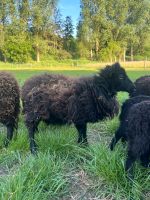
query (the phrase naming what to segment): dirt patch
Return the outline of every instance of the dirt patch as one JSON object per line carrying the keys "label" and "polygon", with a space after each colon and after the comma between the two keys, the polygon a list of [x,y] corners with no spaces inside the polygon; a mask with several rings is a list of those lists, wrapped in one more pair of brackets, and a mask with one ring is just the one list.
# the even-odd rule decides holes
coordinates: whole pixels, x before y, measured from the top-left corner
{"label": "dirt patch", "polygon": [[104,143],[108,144],[111,140],[112,136],[108,135],[106,128],[106,125],[102,124],[102,125],[98,127],[94,127],[94,126],[89,128],[87,132],[87,137],[90,144],[100,143]]}
{"label": "dirt patch", "polygon": [[0,177],[1,177],[5,176],[9,174],[9,170],[8,169],[4,167],[0,167]]}
{"label": "dirt patch", "polygon": [[114,199],[111,194],[108,194],[107,191],[107,186],[102,179],[97,182],[94,182],[94,179],[91,179],[86,172],[83,169],[77,170],[73,172],[75,173],[71,172],[71,174],[68,178],[69,186],[69,194],[62,198],[60,199],[65,200],[114,200]]}
{"label": "dirt patch", "polygon": [[74,174],[73,171],[69,177],[68,176],[69,184],[69,194],[63,198],[61,199],[66,200],[100,200],[100,199],[98,196],[97,198],[95,193],[95,196],[93,191],[92,192],[92,187],[94,187],[94,183],[93,182],[88,176],[84,170],[80,170],[78,171],[74,171]]}
{"label": "dirt patch", "polygon": [[144,197],[145,200],[150,200],[150,192],[149,192],[145,194]]}

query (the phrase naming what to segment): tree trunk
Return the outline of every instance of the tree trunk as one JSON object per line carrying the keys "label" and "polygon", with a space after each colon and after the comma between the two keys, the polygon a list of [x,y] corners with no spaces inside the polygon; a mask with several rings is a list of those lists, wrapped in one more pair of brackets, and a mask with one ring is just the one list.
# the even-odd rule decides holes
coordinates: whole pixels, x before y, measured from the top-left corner
{"label": "tree trunk", "polygon": [[131,57],[131,61],[133,61],[133,46],[131,44],[131,52],[130,53]]}
{"label": "tree trunk", "polygon": [[123,61],[126,62],[126,48],[124,48],[123,57]]}
{"label": "tree trunk", "polygon": [[99,45],[99,43],[98,39],[96,39],[95,46],[96,54],[96,58],[98,58]]}
{"label": "tree trunk", "polygon": [[110,62],[113,63],[112,55],[110,55]]}
{"label": "tree trunk", "polygon": [[40,62],[40,53],[37,45],[36,52],[36,61],[39,62]]}
{"label": "tree trunk", "polygon": [[56,47],[56,42],[54,38],[54,50]]}
{"label": "tree trunk", "polygon": [[90,57],[92,61],[93,59],[93,50],[91,48],[90,53]]}
{"label": "tree trunk", "polygon": [[4,58],[4,62],[7,62],[7,59],[5,55]]}

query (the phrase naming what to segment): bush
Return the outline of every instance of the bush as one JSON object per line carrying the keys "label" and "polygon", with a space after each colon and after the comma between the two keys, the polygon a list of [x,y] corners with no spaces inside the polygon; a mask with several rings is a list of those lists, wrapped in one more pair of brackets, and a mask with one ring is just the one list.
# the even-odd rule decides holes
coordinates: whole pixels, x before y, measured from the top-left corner
{"label": "bush", "polygon": [[90,57],[90,53],[88,49],[89,48],[86,48],[84,44],[81,42],[79,42],[78,45],[77,49],[77,53],[78,57],[83,58],[89,59]]}
{"label": "bush", "polygon": [[68,52],[62,49],[59,49],[57,52],[56,59],[60,60],[65,59],[71,59],[72,57],[72,55]]}
{"label": "bush", "polygon": [[119,60],[122,56],[123,52],[123,48],[122,50],[121,45],[119,42],[111,41],[107,44],[109,45],[105,48],[101,49],[99,56],[99,59],[102,61],[108,61],[106,62],[110,61],[111,62],[117,60],[115,59]]}
{"label": "bush", "polygon": [[27,41],[25,37],[15,36],[10,36],[6,42],[4,49],[5,47],[5,53],[4,51],[5,57],[6,57],[8,61],[18,63],[25,63],[30,59],[32,47],[29,41]]}

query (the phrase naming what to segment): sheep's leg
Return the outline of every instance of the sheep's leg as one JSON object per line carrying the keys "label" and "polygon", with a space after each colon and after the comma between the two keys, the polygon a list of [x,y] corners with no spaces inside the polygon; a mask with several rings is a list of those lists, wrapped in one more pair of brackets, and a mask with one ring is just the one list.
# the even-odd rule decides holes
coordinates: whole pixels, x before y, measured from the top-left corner
{"label": "sheep's leg", "polygon": [[37,148],[38,147],[35,141],[35,133],[37,129],[38,123],[29,123],[31,124],[27,124],[29,135],[30,145],[30,149],[32,154],[36,154]]}
{"label": "sheep's leg", "polygon": [[34,138],[35,134],[35,130],[31,129],[29,129],[29,135],[30,145],[30,149],[32,154],[36,154],[37,148],[37,144],[35,142],[35,136]]}
{"label": "sheep's leg", "polygon": [[78,143],[84,144],[88,144],[86,132],[87,130],[87,125],[85,124],[80,125],[82,124],[75,124],[75,126],[78,131],[79,136],[78,137]]}
{"label": "sheep's leg", "polygon": [[121,130],[123,130],[119,127],[115,134],[115,136],[113,137],[109,146],[111,151],[112,151],[119,140],[123,137],[122,132]]}
{"label": "sheep's leg", "polygon": [[131,179],[133,179],[133,163],[135,162],[136,158],[137,157],[133,154],[132,153],[131,151],[129,152],[128,153],[125,165],[125,171],[128,172],[128,177]]}
{"label": "sheep's leg", "polygon": [[8,146],[10,141],[11,141],[13,136],[14,126],[12,125],[7,125],[7,137],[4,142],[4,146],[7,147]]}
{"label": "sheep's leg", "polygon": [[147,168],[149,165],[150,161],[149,157],[150,155],[150,151],[146,152],[145,154],[141,155],[140,159],[141,161],[142,166]]}

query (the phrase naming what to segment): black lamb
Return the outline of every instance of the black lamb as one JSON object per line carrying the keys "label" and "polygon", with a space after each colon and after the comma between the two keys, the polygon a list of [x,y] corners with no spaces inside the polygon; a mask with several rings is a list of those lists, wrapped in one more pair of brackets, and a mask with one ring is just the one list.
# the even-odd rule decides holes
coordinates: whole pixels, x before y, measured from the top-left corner
{"label": "black lamb", "polygon": [[128,113],[127,119],[128,119],[127,127],[128,128],[124,129],[128,144],[128,148],[127,157],[125,165],[125,169],[126,171],[131,170],[134,162],[138,159],[142,162],[141,163],[144,167],[148,167],[149,163],[150,153],[150,101],[143,101],[134,105],[133,105]]}
{"label": "black lamb", "polygon": [[139,95],[141,96],[137,96],[126,100],[123,104],[121,108],[121,112],[119,117],[120,125],[116,132],[114,137],[113,137],[111,142],[110,145],[110,149],[113,150],[116,144],[120,139],[125,140],[126,140],[126,136],[125,133],[126,135],[125,129],[127,128],[128,120],[128,113],[132,106],[143,101],[150,101],[150,96]]}
{"label": "black lamb", "polygon": [[7,127],[7,137],[4,143],[5,146],[8,146],[9,142],[12,138],[14,129],[17,129],[18,123],[18,119],[20,108],[20,93],[18,84],[15,78],[11,74],[7,72],[1,71],[0,74],[0,123],[1,123]]}
{"label": "black lamb", "polygon": [[134,92],[130,93],[131,98],[132,97],[140,95],[145,95],[150,96],[150,76],[148,75],[144,76],[143,76],[139,78],[134,82],[136,89]]}
{"label": "black lamb", "polygon": [[107,66],[97,74],[90,77],[72,78],[59,75],[45,74],[33,77],[26,81],[22,89],[22,98],[24,110],[23,111],[25,115],[25,122],[29,132],[30,144],[30,148],[32,153],[36,153],[36,144],[34,140],[34,134],[37,129],[39,122],[42,121],[46,122],[48,124],[60,124],[73,123],[78,131],[79,135],[78,139],[78,143],[87,143],[87,138],[86,134],[87,124],[89,122],[93,123],[104,119],[108,117],[111,118],[119,112],[118,103],[115,97],[117,92],[120,91],[133,92],[135,88],[133,84],[126,74],[125,70],[121,67],[119,63],[116,63],[111,66]]}

